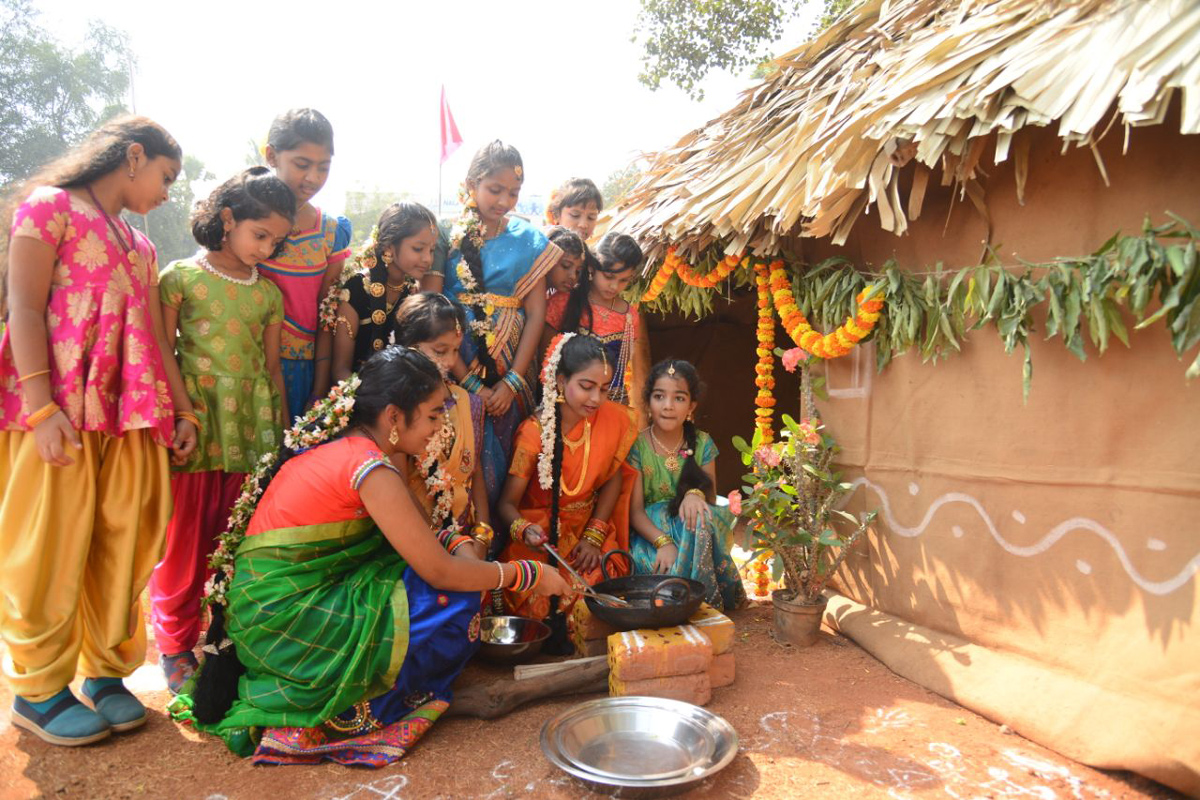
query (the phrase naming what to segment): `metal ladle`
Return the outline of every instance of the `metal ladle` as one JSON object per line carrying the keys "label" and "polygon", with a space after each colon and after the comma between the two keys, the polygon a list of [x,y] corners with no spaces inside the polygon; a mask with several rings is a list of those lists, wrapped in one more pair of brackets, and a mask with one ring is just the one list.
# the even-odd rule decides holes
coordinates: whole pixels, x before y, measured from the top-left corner
{"label": "metal ladle", "polygon": [[581,584],[584,593],[609,606],[625,608],[631,608],[632,604],[625,599],[609,594],[596,592],[568,562],[560,556],[556,549],[547,542],[541,545]]}

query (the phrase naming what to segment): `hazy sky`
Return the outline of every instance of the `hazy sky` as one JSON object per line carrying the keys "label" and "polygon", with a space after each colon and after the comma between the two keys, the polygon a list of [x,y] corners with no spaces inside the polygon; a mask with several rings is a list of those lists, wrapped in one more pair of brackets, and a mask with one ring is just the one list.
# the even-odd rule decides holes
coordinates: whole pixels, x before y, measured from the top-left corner
{"label": "hazy sky", "polygon": [[[641,151],[664,147],[733,104],[750,80],[717,73],[706,82],[706,99],[698,104],[669,86],[652,93],[637,82],[641,47],[631,41],[638,10],[638,0],[600,0],[596,2],[385,2],[365,0],[271,2],[215,0],[200,4],[122,0],[35,0],[43,25],[68,44],[79,42],[89,18],[99,18],[130,33],[138,62],[135,81],[137,110],[158,120],[222,179],[243,167],[250,140],[262,140],[274,115],[293,106],[313,106],[333,121],[336,149],[331,178],[316,203],[331,210],[341,210],[346,189],[379,188],[435,197],[438,179],[438,100],[442,84],[465,143],[444,165],[445,194],[452,196],[476,147],[501,137],[521,150],[526,167],[528,193],[544,193],[570,175],[588,176],[599,183]],[[809,18],[792,24],[779,52],[799,42]]]}

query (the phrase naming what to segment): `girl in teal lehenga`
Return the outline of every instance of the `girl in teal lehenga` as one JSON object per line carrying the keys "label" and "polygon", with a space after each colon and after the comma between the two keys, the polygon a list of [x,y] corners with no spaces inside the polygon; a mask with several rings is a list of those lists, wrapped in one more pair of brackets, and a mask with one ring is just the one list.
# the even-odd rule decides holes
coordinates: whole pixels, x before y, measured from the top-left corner
{"label": "girl in teal lehenga", "polygon": [[632,447],[627,461],[639,472],[631,506],[631,526],[637,535],[630,537],[635,571],[640,574],[668,574],[697,580],[705,585],[705,601],[719,610],[729,610],[744,604],[747,598],[729,549],[733,518],[727,509],[715,506],[717,448],[708,434],[697,430],[692,419],[703,386],[692,364],[682,360],[668,360],[657,363],[650,372],[643,399],[651,421]]}

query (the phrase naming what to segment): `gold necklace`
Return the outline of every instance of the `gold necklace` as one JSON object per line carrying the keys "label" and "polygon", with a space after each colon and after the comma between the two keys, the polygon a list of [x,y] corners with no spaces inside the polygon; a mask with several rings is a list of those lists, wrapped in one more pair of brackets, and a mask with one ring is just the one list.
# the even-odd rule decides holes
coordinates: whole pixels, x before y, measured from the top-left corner
{"label": "gold necklace", "polygon": [[683,443],[683,438],[682,436],[679,445],[672,449],[667,447],[661,443],[655,435],[653,425],[647,428],[652,442],[652,446],[657,454],[663,456],[665,465],[669,471],[674,472],[680,468],[679,451],[682,447]]}
{"label": "gold necklace", "polygon": [[563,439],[564,445],[568,446],[573,453],[582,441],[584,448],[583,459],[580,474],[574,486],[569,488],[565,484],[565,474],[560,476],[560,488],[564,495],[577,496],[582,489],[587,475],[587,469],[590,456],[591,434],[591,426],[589,421],[585,420],[584,434],[573,443],[569,443],[564,435]]}
{"label": "gold necklace", "polygon": [[581,435],[580,438],[572,442],[567,439],[565,434],[563,438],[564,445],[569,448],[571,452],[574,452],[580,444],[584,442],[586,438],[590,437],[591,426],[590,421],[585,419],[584,422],[584,431]]}

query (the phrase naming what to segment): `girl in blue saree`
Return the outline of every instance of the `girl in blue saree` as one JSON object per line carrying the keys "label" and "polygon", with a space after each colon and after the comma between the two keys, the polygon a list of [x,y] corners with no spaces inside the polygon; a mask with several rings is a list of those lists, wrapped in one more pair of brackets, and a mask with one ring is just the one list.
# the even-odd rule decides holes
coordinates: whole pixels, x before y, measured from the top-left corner
{"label": "girl in blue saree", "polygon": [[[444,293],[467,308],[469,335],[463,338],[462,362],[454,372],[462,387],[483,398],[487,416],[482,458],[489,503],[494,508],[505,481],[517,426],[532,412],[537,350],[544,323],[546,303],[545,277],[562,256],[562,251],[534,226],[510,213],[518,201],[524,175],[520,154],[512,147],[495,140],[481,149],[472,160],[465,183],[466,198],[463,213],[451,231],[445,267]],[[494,547],[502,547],[506,542],[498,541]]]}
{"label": "girl in blue saree", "polygon": [[637,438],[626,460],[639,473],[631,504],[631,526],[637,535],[630,535],[635,574],[668,574],[697,580],[705,585],[705,601],[719,610],[734,609],[746,602],[745,591],[729,551],[733,518],[727,509],[715,506],[717,448],[708,434],[697,430],[692,419],[702,387],[694,366],[684,360],[661,361],[651,369],[643,398],[652,423]]}
{"label": "girl in blue saree", "polygon": [[287,434],[282,455],[249,477],[213,560],[217,573],[208,593],[213,617],[204,648],[208,655],[189,693],[179,695],[171,709],[176,718],[191,716],[198,729],[221,736],[233,751],[261,763],[315,763],[322,760],[378,766],[400,759],[447,708],[451,685],[478,646],[481,591],[511,584],[554,595],[568,591],[560,576],[534,562],[493,563],[480,560],[469,536],[451,531],[433,532],[406,485],[407,456],[422,455],[444,421],[445,386],[435,363],[417,351],[399,347],[383,349],[314,408]]}

